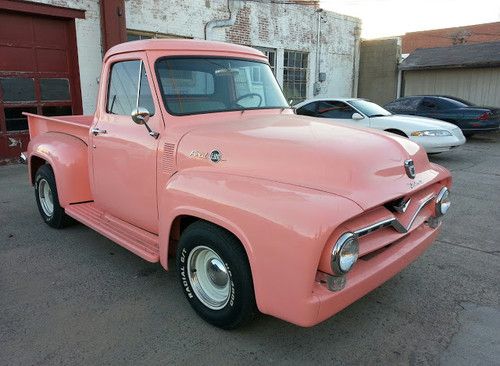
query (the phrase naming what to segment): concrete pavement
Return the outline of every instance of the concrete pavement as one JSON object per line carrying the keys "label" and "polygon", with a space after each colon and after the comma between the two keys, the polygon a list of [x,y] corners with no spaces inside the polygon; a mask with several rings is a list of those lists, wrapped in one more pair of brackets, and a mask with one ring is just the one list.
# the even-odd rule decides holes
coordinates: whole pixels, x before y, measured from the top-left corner
{"label": "concrete pavement", "polygon": [[500,364],[500,134],[473,137],[466,145],[454,151],[431,157],[433,161],[450,168],[454,175],[453,204],[438,241],[419,259],[396,277],[324,323],[312,328],[304,329],[264,315],[244,328],[229,332],[212,327],[196,316],[187,303],[173,272],[167,273],[157,264],[150,264],[82,225],[76,225],[63,230],[53,230],[43,223],[37,210],[32,187],[28,184],[25,165],[0,167],[0,365],[105,364],[269,364],[342,364],[477,365]]}

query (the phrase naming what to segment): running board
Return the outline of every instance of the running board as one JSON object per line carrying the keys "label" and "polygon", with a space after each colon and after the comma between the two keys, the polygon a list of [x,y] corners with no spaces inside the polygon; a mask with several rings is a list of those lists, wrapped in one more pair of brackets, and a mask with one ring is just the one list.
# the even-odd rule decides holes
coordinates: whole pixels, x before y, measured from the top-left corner
{"label": "running board", "polygon": [[107,214],[106,214],[95,206],[94,202],[85,203],[70,205],[65,208],[66,214],[103,235],[137,255],[150,262],[159,262],[159,241],[158,236],[123,221]]}

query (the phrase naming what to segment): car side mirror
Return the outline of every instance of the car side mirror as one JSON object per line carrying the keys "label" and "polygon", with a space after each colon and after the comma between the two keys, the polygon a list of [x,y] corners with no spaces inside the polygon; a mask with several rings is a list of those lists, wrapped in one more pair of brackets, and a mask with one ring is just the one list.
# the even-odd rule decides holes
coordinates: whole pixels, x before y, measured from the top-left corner
{"label": "car side mirror", "polygon": [[353,114],[352,117],[353,120],[361,120],[365,118],[361,115],[362,114],[356,112],[356,113]]}
{"label": "car side mirror", "polygon": [[131,114],[132,119],[136,124],[141,125],[147,124],[147,123],[149,119],[150,115],[149,111],[145,108],[141,107],[137,107],[139,108],[134,109]]}
{"label": "car side mirror", "polygon": [[141,107],[138,107],[132,111],[131,116],[132,119],[136,124],[145,126],[150,136],[154,137],[156,140],[159,136],[159,132],[154,131],[148,126],[147,122],[149,121],[150,115],[149,111],[145,108]]}

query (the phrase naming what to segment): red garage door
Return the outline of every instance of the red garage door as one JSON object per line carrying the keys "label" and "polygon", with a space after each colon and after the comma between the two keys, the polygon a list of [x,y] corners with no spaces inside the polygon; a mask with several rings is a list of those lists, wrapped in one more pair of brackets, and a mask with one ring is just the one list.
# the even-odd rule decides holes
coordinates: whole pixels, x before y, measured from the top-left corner
{"label": "red garage door", "polygon": [[82,113],[74,19],[46,16],[0,9],[0,164],[18,157],[20,152],[25,150],[29,139],[26,119],[21,113],[25,111],[49,116]]}

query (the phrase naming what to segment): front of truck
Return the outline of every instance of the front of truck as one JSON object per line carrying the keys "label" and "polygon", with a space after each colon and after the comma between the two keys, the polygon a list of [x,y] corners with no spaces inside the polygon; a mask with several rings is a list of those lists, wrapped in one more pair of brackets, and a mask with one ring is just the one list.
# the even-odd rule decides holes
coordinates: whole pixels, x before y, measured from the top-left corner
{"label": "front of truck", "polygon": [[[326,120],[295,115],[288,105],[265,58],[259,52],[242,47],[214,43],[198,45],[198,50],[180,49],[166,53],[160,49],[150,53],[166,117],[166,128],[180,137],[170,149],[175,155],[170,164],[173,173],[162,184],[169,190],[163,204],[178,216],[177,206],[193,207],[185,213],[195,213],[195,206],[203,206],[204,220],[210,219],[231,231],[242,241],[249,259],[258,307],[261,311],[303,326],[313,325],[328,318],[395,275],[423,252],[437,236],[442,220],[450,205],[449,193],[451,178],[447,170],[429,161],[424,150],[416,144],[398,136],[361,128],[352,128]],[[298,70],[295,76],[299,80],[302,76]]]}

